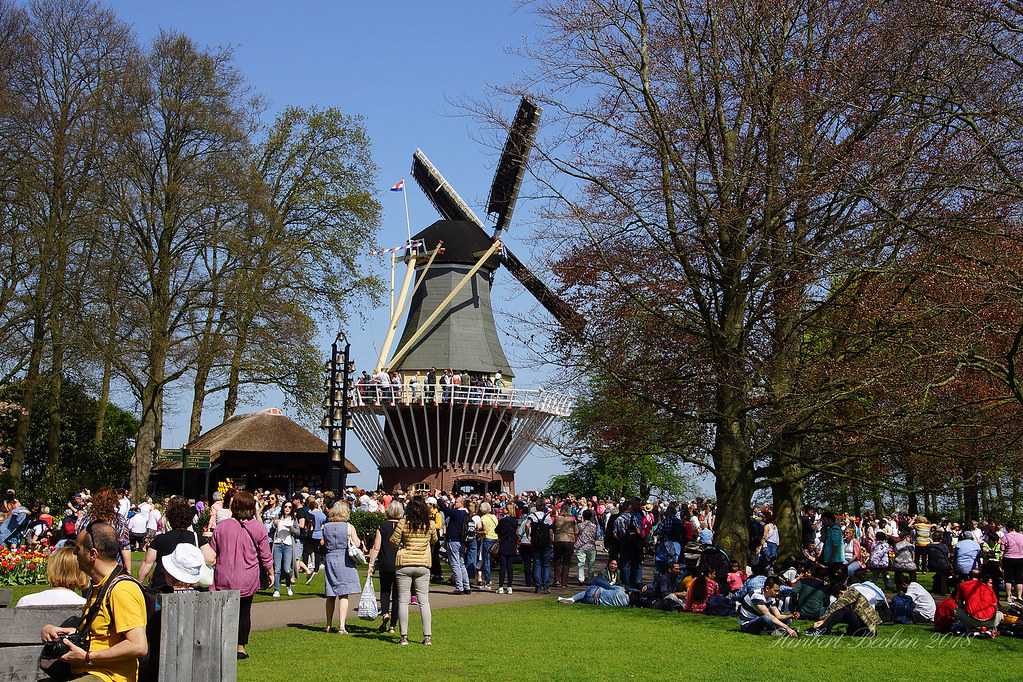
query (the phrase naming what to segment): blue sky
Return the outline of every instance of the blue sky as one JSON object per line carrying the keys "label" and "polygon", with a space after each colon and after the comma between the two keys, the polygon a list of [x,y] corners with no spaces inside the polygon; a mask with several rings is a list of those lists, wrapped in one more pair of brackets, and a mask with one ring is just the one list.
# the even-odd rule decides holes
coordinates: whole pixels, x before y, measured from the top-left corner
{"label": "blue sky", "polygon": [[[201,45],[233,47],[238,67],[269,104],[269,118],[286,106],[336,106],[348,113],[364,115],[380,174],[378,181],[384,211],[379,243],[384,246],[399,245],[405,238],[405,216],[400,194],[386,191],[398,178],[406,177],[413,233],[437,219],[436,213],[408,176],[411,153],[421,146],[474,209],[479,209],[488,192],[497,153],[478,143],[479,125],[451,102],[486,96],[489,85],[513,81],[529,68],[528,62],[511,52],[538,30],[538,17],[512,0],[419,2],[209,1],[153,2],[122,0],[107,3],[147,43],[162,29],[182,31]],[[383,339],[387,310],[368,311],[365,325],[350,334],[357,363],[363,368],[375,362],[373,347]],[[533,300],[506,274],[499,274],[494,296],[499,330],[513,322],[503,315],[527,312]],[[518,489],[537,488],[562,469],[559,459],[536,449],[518,470]],[[164,447],[177,447],[186,440],[189,394],[177,386],[169,402],[164,435]],[[348,439],[349,456],[362,471],[352,483],[373,487],[377,471],[353,434]],[[513,227],[505,239],[520,258],[531,258],[529,230]],[[253,397],[241,411],[281,405],[281,395],[268,391]],[[522,369],[515,378],[518,386],[537,385],[549,378],[543,369]],[[219,423],[223,397],[210,397],[203,421],[204,429]],[[513,364],[529,354],[504,334],[504,345]],[[515,213],[519,223],[528,220],[529,206],[524,201]],[[376,272],[388,276],[383,260]],[[323,340],[325,350],[333,334]]]}

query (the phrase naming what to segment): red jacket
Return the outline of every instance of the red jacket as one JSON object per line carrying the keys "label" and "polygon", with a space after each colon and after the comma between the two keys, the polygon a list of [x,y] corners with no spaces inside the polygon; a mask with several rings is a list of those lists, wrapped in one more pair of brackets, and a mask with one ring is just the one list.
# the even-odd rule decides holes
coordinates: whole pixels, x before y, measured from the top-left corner
{"label": "red jacket", "polygon": [[986,621],[994,618],[997,611],[998,601],[993,589],[988,584],[976,579],[961,582],[956,591],[955,597],[957,602],[970,616],[979,621]]}

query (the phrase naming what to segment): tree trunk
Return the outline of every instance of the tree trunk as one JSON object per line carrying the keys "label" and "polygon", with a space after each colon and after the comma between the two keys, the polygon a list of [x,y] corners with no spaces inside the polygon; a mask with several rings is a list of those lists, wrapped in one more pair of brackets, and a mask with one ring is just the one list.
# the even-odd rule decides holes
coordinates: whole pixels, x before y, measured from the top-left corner
{"label": "tree trunk", "polygon": [[715,492],[717,503],[717,515],[715,523],[715,539],[741,567],[748,564],[749,557],[749,515],[754,483],[753,470],[741,436],[742,430],[737,419],[727,421],[723,419],[718,422],[713,453],[715,469]]}
{"label": "tree trunk", "polygon": [[976,473],[964,477],[964,483],[962,491],[964,497],[962,511],[965,523],[969,523],[974,520],[979,518],[979,513],[978,496],[979,490]]}
{"label": "tree trunk", "polygon": [[805,485],[803,468],[800,464],[801,447],[798,440],[784,433],[781,437],[782,448],[775,456],[775,464],[772,468],[773,479],[771,484],[773,504],[774,522],[778,529],[780,542],[779,557],[799,557],[802,549],[802,526],[801,522],[802,498]]}
{"label": "tree trunk", "polygon": [[[914,516],[918,514],[918,502],[915,478],[911,472],[907,470],[905,476],[907,491],[907,510],[910,515]],[[925,507],[926,505],[926,492],[925,494]]]}
{"label": "tree trunk", "polygon": [[146,382],[142,390],[141,403],[141,418],[133,456],[130,486],[133,499],[142,499],[146,493],[152,468],[154,457],[161,444],[162,414],[165,366],[169,340],[166,336],[166,324],[152,324],[153,335],[151,339]]}
{"label": "tree trunk", "polygon": [[64,350],[63,333],[64,329],[63,312],[57,308],[62,306],[62,299],[58,296],[53,303],[51,319],[51,325],[52,353],[51,364],[47,443],[47,474],[52,477],[59,470],[62,423],[62,413],[61,398],[62,394]]}
{"label": "tree trunk", "polygon": [[188,442],[190,442],[199,436],[202,430],[201,420],[205,397],[206,397],[206,386],[212,362],[204,361],[196,368],[195,377],[193,383],[193,394],[190,419]]}
{"label": "tree trunk", "polygon": [[779,558],[800,557],[802,541],[802,531],[801,516],[804,482],[801,477],[802,469],[796,463],[784,467],[780,479],[772,484],[772,490],[774,518],[780,537]]}
{"label": "tree trunk", "polygon": [[232,353],[228,382],[228,388],[224,406],[224,422],[234,416],[238,404],[238,398],[240,379],[240,369],[247,341],[248,320],[239,320],[235,347]]}
{"label": "tree trunk", "polygon": [[[46,333],[45,316],[42,311],[41,295],[37,295],[37,312],[33,325],[33,335],[28,368],[22,384],[23,388],[21,399],[23,410],[18,419],[12,451],[10,469],[10,473],[13,483],[20,483],[26,457],[30,420],[36,393],[38,387]],[[47,277],[45,273],[48,268],[42,267],[38,285],[41,290],[46,286]]]}
{"label": "tree trunk", "polygon": [[116,335],[116,329],[119,322],[119,318],[116,305],[110,304],[109,309],[109,328],[103,354],[104,359],[102,372],[100,396],[97,402],[97,409],[94,442],[97,445],[101,444],[103,439],[105,426],[105,419],[110,397],[113,355],[115,351]]}
{"label": "tree trunk", "polygon": [[1019,518],[1021,498],[1021,476],[1018,474],[1012,474],[1011,508],[1012,514],[1014,518]]}
{"label": "tree trunk", "polygon": [[932,516],[932,494],[926,490],[924,493],[924,514],[929,520]]}

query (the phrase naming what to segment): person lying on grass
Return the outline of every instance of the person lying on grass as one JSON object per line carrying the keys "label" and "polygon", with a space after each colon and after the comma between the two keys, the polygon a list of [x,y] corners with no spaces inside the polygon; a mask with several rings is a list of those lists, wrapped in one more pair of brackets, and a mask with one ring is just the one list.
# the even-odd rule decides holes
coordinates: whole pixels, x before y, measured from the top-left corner
{"label": "person lying on grass", "polygon": [[776,576],[770,576],[765,579],[762,589],[746,592],[739,601],[738,618],[741,632],[758,635],[767,632],[775,636],[797,637],[797,632],[787,623],[792,617],[781,613],[777,606],[781,582]]}
{"label": "person lying on grass", "polygon": [[630,596],[624,587],[611,585],[601,577],[596,577],[585,591],[577,593],[571,597],[558,597],[558,602],[564,604],[574,604],[579,602],[608,607],[628,607],[630,603]]}

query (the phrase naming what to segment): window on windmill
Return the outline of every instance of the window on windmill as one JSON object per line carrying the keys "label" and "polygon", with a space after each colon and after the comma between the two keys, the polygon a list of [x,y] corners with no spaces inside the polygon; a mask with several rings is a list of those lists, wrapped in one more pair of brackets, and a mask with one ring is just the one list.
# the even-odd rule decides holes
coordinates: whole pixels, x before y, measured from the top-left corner
{"label": "window on windmill", "polygon": [[466,446],[474,446],[478,444],[478,439],[477,435],[475,431],[471,431],[466,433],[465,434],[465,442]]}

